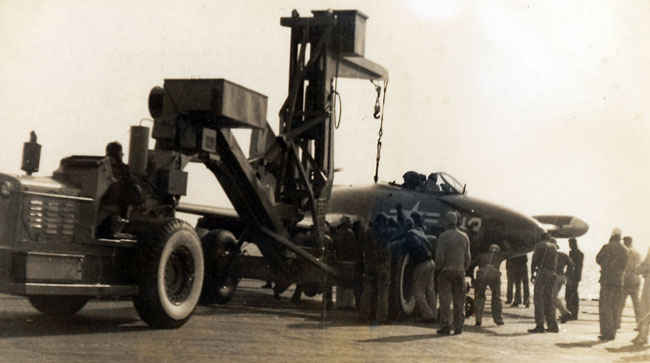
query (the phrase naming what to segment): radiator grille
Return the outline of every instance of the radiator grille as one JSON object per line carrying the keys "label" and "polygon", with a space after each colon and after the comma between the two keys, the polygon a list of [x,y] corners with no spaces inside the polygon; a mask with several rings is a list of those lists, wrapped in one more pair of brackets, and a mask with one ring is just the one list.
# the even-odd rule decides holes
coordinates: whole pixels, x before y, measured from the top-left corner
{"label": "radiator grille", "polygon": [[72,241],[74,233],[74,228],[77,221],[78,207],[78,201],[59,198],[40,196],[25,196],[23,209],[24,213],[25,227],[29,232],[29,238],[38,241],[49,240]]}

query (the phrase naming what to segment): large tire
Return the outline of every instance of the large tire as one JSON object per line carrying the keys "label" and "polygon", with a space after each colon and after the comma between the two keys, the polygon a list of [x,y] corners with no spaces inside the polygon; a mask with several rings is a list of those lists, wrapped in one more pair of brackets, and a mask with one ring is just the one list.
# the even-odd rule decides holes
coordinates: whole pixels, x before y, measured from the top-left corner
{"label": "large tire", "polygon": [[174,219],[156,228],[140,242],[138,254],[136,261],[139,272],[138,279],[139,294],[133,298],[134,305],[141,318],[150,326],[154,328],[170,329],[182,326],[191,316],[199,300],[204,278],[204,259],[200,241],[194,229],[188,224],[180,220]]}
{"label": "large tire", "polygon": [[391,289],[389,315],[392,320],[396,320],[410,316],[414,313],[416,304],[413,292],[413,273],[414,267],[409,254],[398,252],[394,259],[391,270]]}
{"label": "large tire", "polygon": [[29,301],[33,307],[44,314],[56,316],[69,316],[74,314],[81,310],[85,306],[89,299],[87,296],[78,296],[74,295],[70,296],[50,295],[37,295],[28,297]]}
{"label": "large tire", "polygon": [[203,236],[201,240],[205,261],[205,278],[200,299],[200,304],[226,304],[232,299],[240,279],[238,271],[238,261],[237,240],[233,234],[226,230],[213,230]]}

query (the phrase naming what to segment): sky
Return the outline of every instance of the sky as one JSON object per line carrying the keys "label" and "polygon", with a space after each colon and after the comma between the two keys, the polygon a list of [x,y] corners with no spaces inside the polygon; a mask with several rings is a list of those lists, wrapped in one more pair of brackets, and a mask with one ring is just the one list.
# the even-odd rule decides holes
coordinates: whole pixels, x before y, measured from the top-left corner
{"label": "sky", "polygon": [[[167,78],[225,78],[269,96],[268,121],[277,128],[277,113],[287,93],[289,29],[281,27],[278,19],[296,9],[305,17],[313,9],[359,9],[367,15],[366,57],[384,66],[391,73],[386,102],[380,180],[400,180],[404,171],[446,171],[467,185],[468,194],[530,214],[568,214],[578,216],[590,224],[590,231],[579,240],[589,263],[615,226],[632,236],[643,256],[650,245],[650,225],[647,210],[650,205],[650,123],[645,96],[650,94],[650,3],[646,1],[444,1],[440,0],[380,1],[147,1],[34,1],[0,0],[0,118],[4,127],[0,137],[0,171],[20,174],[21,148],[31,129],[36,131],[43,146],[40,175],[50,175],[62,157],[74,154],[103,154],[106,143],[115,139],[128,146],[128,128],[149,117],[146,100],[150,89]],[[343,110],[342,125],[336,132],[336,166],[343,169],[334,179],[337,184],[368,184],[373,180],[378,124],[372,117],[375,93],[369,81],[340,80]],[[219,205],[229,204],[213,177],[198,164],[190,167],[190,189],[186,201]],[[247,146],[246,132],[240,132],[240,141]]]}

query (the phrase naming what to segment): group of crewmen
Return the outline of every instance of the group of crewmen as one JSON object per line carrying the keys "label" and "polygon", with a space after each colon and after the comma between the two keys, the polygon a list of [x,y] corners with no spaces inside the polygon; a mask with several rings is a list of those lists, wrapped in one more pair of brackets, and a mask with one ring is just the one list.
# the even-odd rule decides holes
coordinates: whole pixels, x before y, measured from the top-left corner
{"label": "group of crewmen", "polygon": [[[448,212],[445,216],[445,230],[437,238],[431,234],[425,233],[422,217],[418,212],[414,212],[409,216],[405,216],[400,205],[397,205],[397,219],[380,212],[370,225],[363,249],[363,264],[364,268],[361,295],[359,303],[359,316],[362,321],[387,322],[389,314],[392,255],[410,256],[414,265],[413,274],[413,292],[415,299],[416,311],[422,322],[429,323],[439,320],[441,327],[437,333],[445,335],[451,334],[453,325],[453,334],[461,334],[464,326],[465,272],[470,265],[471,258],[469,240],[468,236],[458,228],[458,215],[454,212]],[[440,301],[439,314],[437,314],[437,299]],[[452,303],[454,313],[452,319],[451,312]]]}
{"label": "group of crewmen", "polygon": [[[601,249],[597,255],[596,261],[601,267],[599,306],[600,328],[600,340],[607,341],[615,339],[617,330],[621,329],[621,321],[622,313],[627,297],[630,296],[632,301],[637,325],[638,335],[631,341],[636,345],[647,345],[650,320],[650,250],[642,262],[641,256],[633,246],[633,239],[629,236],[623,237],[621,242],[621,230],[615,227],[609,240]],[[641,276],[644,276],[643,291],[640,298]]]}
{"label": "group of crewmen", "polygon": [[[506,256],[500,243],[492,244],[472,260],[468,235],[458,228],[458,215],[451,210],[444,217],[445,229],[437,238],[432,234],[425,233],[421,215],[415,211],[409,218],[404,216],[401,206],[397,205],[397,219],[382,213],[372,220],[362,255],[364,270],[359,306],[360,320],[381,323],[388,321],[392,254],[410,255],[415,265],[413,276],[413,292],[416,302],[416,311],[422,322],[440,322],[438,333],[445,335],[462,333],[464,324],[464,309],[466,286],[465,277],[469,270],[475,290],[475,325],[481,327],[487,288],[491,291],[491,315],[496,325],[503,325],[501,295],[501,277],[500,266]],[[560,311],[560,322],[578,319],[579,305],[578,287],[582,273],[583,253],[578,249],[575,237],[569,240],[570,250],[569,254],[560,251],[556,240],[545,234],[533,253],[531,269],[531,280],[534,284],[535,328],[528,330],[532,333],[559,332],[555,311]],[[508,304],[529,306],[528,272],[526,255],[509,258],[507,265],[509,286]],[[564,284],[566,305],[558,295]],[[438,298],[440,303],[439,314],[436,314]],[[451,304],[455,314],[451,317]]]}
{"label": "group of crewmen", "polygon": [[[340,225],[332,231],[341,246],[334,246],[337,251],[346,251],[345,246],[355,245],[354,241],[362,241],[361,248],[354,256],[338,256],[344,259],[361,261],[362,283],[355,292],[360,321],[380,323],[389,322],[392,271],[399,256],[410,256],[414,265],[412,291],[415,298],[417,315],[422,323],[440,322],[439,335],[462,334],[465,320],[465,295],[467,288],[465,277],[471,276],[475,292],[475,325],[481,327],[487,288],[491,290],[491,314],[495,325],[503,325],[501,295],[501,277],[500,266],[506,256],[503,252],[506,242],[491,244],[486,252],[481,252],[472,260],[469,237],[458,226],[458,215],[451,210],[443,218],[444,231],[436,238],[433,231],[425,229],[422,217],[417,211],[406,217],[399,203],[396,218],[384,213],[378,214],[365,229],[358,223],[353,226],[349,218],[343,217]],[[615,228],[610,238],[597,255],[596,261],[601,267],[599,308],[601,340],[613,340],[621,326],[621,318],[626,299],[630,296],[633,304],[638,333],[632,343],[646,345],[650,328],[650,249],[644,261],[632,245],[632,236],[621,237],[621,229]],[[561,323],[579,319],[579,297],[578,288],[581,280],[584,255],[579,249],[575,238],[569,238],[569,253],[561,251],[556,240],[545,233],[533,250],[530,280],[534,285],[533,298],[535,327],[527,331],[531,333],[559,332],[557,312]],[[526,254],[508,258],[506,265],[508,281],[507,304],[529,306],[529,297],[527,258]],[[355,294],[342,287],[337,289],[337,304],[352,306]],[[564,285],[566,305],[558,295]],[[646,277],[641,295],[642,276]]]}
{"label": "group of crewmen", "polygon": [[[559,246],[556,240],[545,234],[540,242],[535,246],[531,264],[531,280],[534,284],[534,314],[536,326],[528,331],[532,333],[538,333],[551,332],[558,333],[559,329],[556,318],[556,310],[560,310],[560,322],[578,319],[579,303],[578,286],[581,279],[584,254],[577,248],[577,242],[575,238],[569,239],[570,250],[569,254],[559,250]],[[566,283],[565,294],[566,306],[557,294]]]}

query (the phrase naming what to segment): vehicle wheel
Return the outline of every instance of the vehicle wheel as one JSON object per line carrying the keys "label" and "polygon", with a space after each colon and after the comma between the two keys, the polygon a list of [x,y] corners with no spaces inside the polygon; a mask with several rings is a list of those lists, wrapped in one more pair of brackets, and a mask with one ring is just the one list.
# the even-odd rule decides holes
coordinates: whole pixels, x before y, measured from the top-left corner
{"label": "vehicle wheel", "polygon": [[411,261],[410,255],[401,253],[397,257],[392,265],[391,274],[391,292],[390,296],[391,300],[389,312],[391,319],[395,320],[412,315],[414,313],[416,304],[413,292],[413,271],[414,267]]}
{"label": "vehicle wheel", "polygon": [[465,318],[467,318],[471,317],[474,313],[475,306],[475,302],[473,298],[469,296],[466,295],[465,298],[464,306],[465,310]]}
{"label": "vehicle wheel", "polygon": [[204,278],[204,260],[200,241],[193,228],[188,224],[180,220],[174,219],[154,229],[152,233],[140,241],[138,254],[136,261],[139,273],[138,279],[139,294],[133,298],[134,305],[140,316],[150,327],[167,329],[181,327],[189,318],[193,312],[199,300]]}
{"label": "vehicle wheel", "polygon": [[205,278],[200,299],[200,304],[225,304],[231,300],[239,283],[238,262],[237,240],[231,232],[217,229],[211,231],[204,236],[201,240],[203,251],[205,258]]}
{"label": "vehicle wheel", "polygon": [[85,306],[89,299],[87,296],[77,296],[41,295],[27,297],[33,307],[42,313],[49,315],[60,316],[67,316],[75,314]]}

